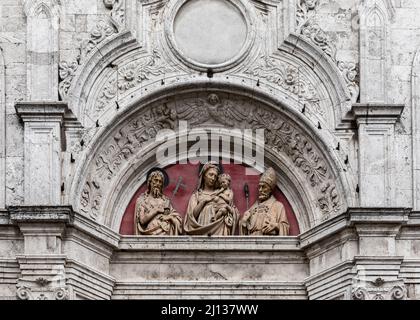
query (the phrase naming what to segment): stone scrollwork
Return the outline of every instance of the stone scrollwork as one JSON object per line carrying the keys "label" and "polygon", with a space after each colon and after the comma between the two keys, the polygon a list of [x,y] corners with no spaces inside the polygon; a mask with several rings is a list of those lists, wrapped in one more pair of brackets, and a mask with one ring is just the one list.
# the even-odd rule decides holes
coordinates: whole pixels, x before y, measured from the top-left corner
{"label": "stone scrollwork", "polygon": [[59,74],[61,82],[59,84],[59,93],[61,98],[64,99],[67,95],[76,72],[79,66],[79,62],[75,61],[71,63],[65,62],[67,61],[62,61],[59,65]]}
{"label": "stone scrollwork", "polygon": [[261,56],[260,63],[244,72],[254,77],[264,79],[271,83],[279,86],[288,91],[311,106],[315,112],[323,116],[325,112],[320,105],[320,99],[315,88],[299,71],[296,67],[276,59],[266,56]]}
{"label": "stone scrollwork", "polygon": [[118,89],[123,92],[135,87],[141,83],[142,81],[151,79],[153,77],[157,77],[171,71],[171,69],[165,65],[162,60],[159,51],[156,49],[154,49],[151,55],[142,58],[137,61],[130,63],[119,70],[119,74]]}
{"label": "stone scrollwork", "polygon": [[325,54],[332,58],[334,62],[336,59],[336,48],[335,46],[326,32],[322,30],[322,28],[315,21],[311,19],[306,22],[303,26],[301,30],[301,34],[311,41],[315,45],[319,47]]}
{"label": "stone scrollwork", "polygon": [[90,38],[82,42],[79,49],[80,53],[73,63],[64,61],[59,64],[60,71],[59,95],[63,99],[67,96],[76,71],[83,61],[94,49],[108,38],[122,30],[125,23],[125,0],[103,0],[105,7],[111,10],[110,18],[107,21],[102,19],[98,21],[94,29],[90,33]]}
{"label": "stone scrollwork", "polygon": [[118,25],[119,29],[124,26],[125,22],[125,0],[103,0],[104,4],[106,8],[111,10],[111,17],[114,22]]}
{"label": "stone scrollwork", "polygon": [[359,77],[358,66],[356,63],[350,62],[339,61],[338,63],[338,67],[341,72],[343,75],[346,82],[352,98],[352,101],[356,101],[359,94]]}
{"label": "stone scrollwork", "polygon": [[384,283],[380,285],[379,286],[369,281],[361,283],[352,289],[352,299],[355,300],[407,300],[407,290],[404,284],[398,284],[397,282],[389,283],[384,282]]}
{"label": "stone scrollwork", "polygon": [[32,298],[32,294],[31,289],[27,286],[18,286],[16,294],[18,299],[21,300],[31,300]]}
{"label": "stone scrollwork", "polygon": [[72,292],[70,288],[66,286],[65,287],[51,288],[50,287],[43,289],[33,288],[29,286],[25,285],[19,285],[17,288],[16,295],[18,300],[69,300],[71,296],[70,292]]}
{"label": "stone scrollwork", "polygon": [[297,4],[296,23],[298,27],[300,27],[306,23],[314,14],[317,7],[319,3],[319,0],[297,0]]}
{"label": "stone scrollwork", "polygon": [[323,157],[305,135],[275,112],[267,110],[261,106],[253,105],[231,99],[225,100],[217,94],[210,94],[206,97],[177,101],[175,106],[170,107],[164,103],[148,109],[139,116],[129,121],[124,127],[120,128],[108,143],[94,159],[94,167],[90,177],[95,177],[95,182],[88,180],[83,189],[80,200],[82,211],[95,219],[102,204],[102,186],[107,184],[117,176],[123,164],[131,160],[146,143],[151,143],[159,131],[165,129],[176,129],[179,121],[187,121],[191,127],[207,124],[222,124],[228,127],[254,129],[265,129],[265,139],[266,146],[275,152],[285,154],[292,161],[294,165],[306,178],[310,186],[317,191],[320,210],[327,216],[341,208],[342,202],[337,191],[333,175]]}
{"label": "stone scrollwork", "polygon": [[112,22],[104,20],[99,20],[96,25],[95,29],[90,33],[90,38],[82,44],[81,52],[82,52],[81,58],[82,60],[94,49],[106,39],[111,36],[117,33],[118,31],[114,24]]}
{"label": "stone scrollwork", "polygon": [[82,192],[81,197],[81,211],[89,214],[91,218],[95,220],[98,214],[100,202],[102,198],[101,192],[99,184],[94,181],[88,181],[85,185]]}
{"label": "stone scrollwork", "polygon": [[[116,99],[118,94],[122,94],[127,91],[140,85],[144,81],[149,80],[164,75],[172,70],[171,68],[164,64],[162,59],[158,50],[154,49],[152,53],[137,60],[129,63],[123,66],[110,75],[109,79],[105,83],[99,91],[93,112],[96,118],[106,107],[110,102]],[[90,113],[89,109],[87,112]]]}

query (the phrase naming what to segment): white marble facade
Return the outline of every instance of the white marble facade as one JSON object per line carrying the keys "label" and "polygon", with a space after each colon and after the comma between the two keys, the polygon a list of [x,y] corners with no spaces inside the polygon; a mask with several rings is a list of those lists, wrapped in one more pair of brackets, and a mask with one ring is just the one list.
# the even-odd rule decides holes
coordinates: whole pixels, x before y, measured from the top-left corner
{"label": "white marble facade", "polygon": [[[195,299],[199,298],[350,299],[420,299],[420,67],[420,2],[405,0],[125,0],[1,0],[0,11],[0,299]],[[145,173],[156,164],[155,128],[177,128],[180,120],[191,120],[192,128],[210,125],[242,127],[241,121],[216,112],[206,119],[193,106],[196,100],[205,101],[210,94],[217,94],[223,108],[235,110],[249,104],[274,120],[269,124],[252,117],[254,129],[265,125],[272,137],[266,141],[265,159],[283,178],[280,185],[295,210],[301,235],[286,237],[154,237],[122,236],[118,232],[126,206],[137,189],[144,183]],[[282,132],[274,123],[288,126],[288,136],[279,143]],[[179,111],[181,105],[192,106],[193,114]],[[141,140],[131,129],[140,122]]]}

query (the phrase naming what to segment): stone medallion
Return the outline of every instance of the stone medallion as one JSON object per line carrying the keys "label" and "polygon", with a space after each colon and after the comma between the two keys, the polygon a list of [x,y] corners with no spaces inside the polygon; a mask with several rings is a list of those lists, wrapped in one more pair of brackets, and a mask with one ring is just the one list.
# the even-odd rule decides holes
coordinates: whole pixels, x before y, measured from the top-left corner
{"label": "stone medallion", "polygon": [[175,3],[173,7],[169,12],[166,28],[166,35],[173,53],[188,66],[203,71],[209,69],[216,71],[220,71],[225,70],[239,63],[249,50],[251,44],[253,40],[252,21],[249,9],[245,7],[243,3],[239,1],[223,0],[182,0]]}

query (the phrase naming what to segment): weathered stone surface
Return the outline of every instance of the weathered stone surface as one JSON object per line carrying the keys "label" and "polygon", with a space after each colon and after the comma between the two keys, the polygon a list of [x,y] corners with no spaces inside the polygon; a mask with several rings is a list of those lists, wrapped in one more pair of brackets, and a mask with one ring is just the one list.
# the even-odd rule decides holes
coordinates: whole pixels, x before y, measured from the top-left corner
{"label": "weathered stone surface", "polygon": [[[0,299],[259,298],[316,299],[420,299],[420,37],[420,1],[368,0],[217,1],[198,0],[150,1],[114,0],[2,0],[0,6]],[[210,126],[266,128],[268,133],[266,159],[285,178],[279,183],[290,197],[302,234],[294,237],[151,237],[121,236],[118,231],[126,205],[143,182],[142,176],[154,163],[156,129],[178,129],[180,120],[188,120],[194,128]]]}

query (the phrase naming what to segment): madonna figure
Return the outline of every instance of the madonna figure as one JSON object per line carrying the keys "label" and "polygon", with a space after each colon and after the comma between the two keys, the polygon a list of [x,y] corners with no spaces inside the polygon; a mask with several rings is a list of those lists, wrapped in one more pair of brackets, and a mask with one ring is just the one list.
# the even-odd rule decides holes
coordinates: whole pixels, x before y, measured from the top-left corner
{"label": "madonna figure", "polygon": [[[223,175],[222,183],[219,186],[219,175],[220,173],[218,164],[214,162],[209,162],[202,167],[199,177],[198,189],[194,192],[190,198],[184,223],[184,230],[187,235],[211,235],[228,236],[234,234],[238,220],[239,213],[233,202],[233,193],[231,194],[230,186],[223,181],[230,182],[230,177]],[[231,197],[225,195],[231,195]]]}

